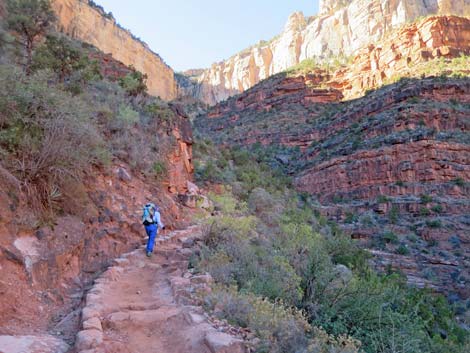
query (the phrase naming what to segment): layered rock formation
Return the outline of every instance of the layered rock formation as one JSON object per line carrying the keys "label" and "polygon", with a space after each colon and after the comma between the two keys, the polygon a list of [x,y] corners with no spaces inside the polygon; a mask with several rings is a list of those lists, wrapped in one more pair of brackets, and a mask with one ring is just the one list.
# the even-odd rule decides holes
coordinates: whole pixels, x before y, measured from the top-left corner
{"label": "layered rock formation", "polygon": [[194,169],[192,158],[192,146],[193,142],[192,127],[188,117],[185,114],[181,107],[177,106],[170,106],[176,118],[171,134],[176,141],[175,145],[168,156],[169,171],[168,172],[168,190],[172,193],[185,194],[188,190],[188,181],[192,180]]}
{"label": "layered rock formation", "polygon": [[433,0],[429,1],[419,0],[356,0],[349,2],[338,0],[321,0],[319,16],[307,18],[301,13],[291,15],[282,33],[268,43],[262,42],[235,55],[224,62],[216,63],[196,77],[192,77],[193,86],[189,91],[203,101],[210,104],[214,104],[251,87],[263,79],[280,72],[308,58],[315,58],[322,60],[336,56],[349,56],[368,43],[381,39],[392,29],[422,16],[433,14],[456,14],[461,15],[470,14],[470,0]]}
{"label": "layered rock formation", "polygon": [[[470,19],[456,16],[432,16],[423,20],[404,26],[398,30],[392,32],[383,40],[377,43],[367,45],[358,51],[354,59],[350,65],[335,72],[333,80],[337,82],[336,87],[341,88],[346,97],[353,97],[363,94],[366,90],[375,88],[395,80],[399,77],[411,77],[419,75],[427,75],[438,74],[452,70],[452,66],[446,67],[445,62],[437,62],[425,70],[419,67],[435,59],[457,58],[462,55],[470,55]],[[470,74],[470,60],[467,59],[467,72],[461,74]]]}
{"label": "layered rock formation", "polygon": [[[309,121],[320,114],[328,104],[325,103],[338,102],[343,98],[343,94],[339,90],[322,86],[332,78],[325,70],[316,70],[316,71],[302,76],[290,77],[285,74],[278,74],[262,82],[245,92],[220,103],[209,110],[206,116],[201,117],[195,121],[196,128],[212,136],[218,143],[227,145],[249,145],[258,142],[264,145],[279,144],[293,147],[298,146],[304,149],[309,146],[316,133],[309,126]],[[218,133],[230,130],[229,134]],[[315,110],[311,110],[309,106],[316,106]],[[290,125],[295,124],[295,129]]]}
{"label": "layered rock formation", "polygon": [[146,44],[136,38],[128,31],[119,26],[114,19],[98,9],[89,5],[86,0],[52,0],[53,7],[58,17],[59,29],[72,37],[93,45],[105,53],[110,54],[117,60],[127,65],[131,65],[148,76],[147,82],[148,90],[151,95],[159,96],[163,99],[170,100],[176,98],[176,84],[173,71],[158,54],[152,52]]}
{"label": "layered rock formation", "polygon": [[244,146],[259,143],[274,148],[273,162],[279,163],[294,177],[297,188],[314,196],[320,213],[339,222],[347,234],[363,242],[364,246],[377,250],[376,264],[380,268],[397,268],[407,275],[409,282],[419,286],[430,286],[462,298],[470,298],[470,275],[469,218],[470,152],[468,140],[469,123],[470,79],[435,78],[403,80],[354,101],[340,102],[341,92],[327,87],[331,81],[326,73],[316,72],[316,76],[289,77],[285,74],[277,75],[247,91],[216,106],[196,123],[198,130],[211,137],[219,144]]}

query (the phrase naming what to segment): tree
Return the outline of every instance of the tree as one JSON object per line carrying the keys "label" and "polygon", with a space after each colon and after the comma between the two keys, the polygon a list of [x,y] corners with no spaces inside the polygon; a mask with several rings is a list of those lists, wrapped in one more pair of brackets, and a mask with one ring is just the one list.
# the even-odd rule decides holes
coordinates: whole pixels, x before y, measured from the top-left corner
{"label": "tree", "polygon": [[141,94],[145,94],[147,91],[146,81],[148,77],[147,75],[142,73],[138,71],[132,66],[128,68],[132,71],[125,76],[119,79],[119,83],[129,95],[135,97]]}
{"label": "tree", "polygon": [[25,66],[26,73],[30,73],[34,47],[37,39],[46,34],[49,29],[56,19],[49,0],[7,0],[7,16],[6,21],[7,29],[11,30],[17,35],[18,39],[24,48],[26,57]]}

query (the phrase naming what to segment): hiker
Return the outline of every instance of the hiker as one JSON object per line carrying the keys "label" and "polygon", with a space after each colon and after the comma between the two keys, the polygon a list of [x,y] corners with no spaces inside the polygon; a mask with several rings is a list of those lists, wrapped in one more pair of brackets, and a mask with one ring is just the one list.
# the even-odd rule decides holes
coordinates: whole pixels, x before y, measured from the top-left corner
{"label": "hiker", "polygon": [[146,249],[146,253],[147,257],[150,257],[153,251],[155,240],[157,236],[158,228],[165,229],[165,227],[161,221],[160,211],[158,207],[154,203],[149,203],[144,206],[142,220],[145,227],[146,232],[148,236],[148,240]]}

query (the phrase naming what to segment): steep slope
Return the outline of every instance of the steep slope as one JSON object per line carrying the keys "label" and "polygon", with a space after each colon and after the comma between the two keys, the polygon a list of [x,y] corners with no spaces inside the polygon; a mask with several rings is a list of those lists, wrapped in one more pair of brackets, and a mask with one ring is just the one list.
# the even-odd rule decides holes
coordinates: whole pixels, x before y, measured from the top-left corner
{"label": "steep slope", "polygon": [[359,50],[350,64],[346,67],[341,68],[334,73],[334,80],[338,82],[337,87],[342,89],[346,97],[356,97],[363,94],[366,90],[378,87],[384,84],[393,82],[402,77],[421,77],[433,75],[448,74],[456,68],[446,64],[446,60],[463,56],[459,74],[470,75],[470,63],[467,58],[470,53],[470,19],[456,16],[432,16],[404,26],[397,30],[391,32],[382,40],[365,46]]}
{"label": "steep slope", "polygon": [[124,29],[117,24],[115,20],[96,7],[91,6],[87,0],[53,0],[52,4],[58,17],[60,30],[74,38],[93,45],[105,53],[112,54],[113,58],[127,65],[131,65],[148,76],[147,85],[150,94],[169,100],[176,98],[176,84],[173,71],[163,60],[159,55],[151,51],[147,45],[133,36],[129,31]]}
{"label": "steep slope", "polygon": [[[97,171],[84,181],[84,187],[78,184],[73,192],[74,204],[69,206],[74,212],[57,217],[52,225],[42,224],[36,220],[17,179],[0,166],[0,208],[2,216],[0,220],[0,270],[4,275],[0,281],[0,291],[3,299],[0,305],[1,322],[0,329],[3,334],[31,334],[48,330],[62,331],[66,335],[73,332],[75,328],[69,326],[76,323],[78,311],[66,316],[73,309],[79,307],[82,293],[88,282],[109,265],[110,261],[121,254],[140,245],[144,231],[139,221],[140,207],[151,199],[159,204],[164,211],[164,220],[169,229],[184,226],[188,221],[186,212],[177,201],[177,193],[184,193],[192,174],[191,154],[187,154],[192,142],[181,137],[180,131],[184,130],[184,120],[181,125],[175,128],[168,151],[169,177],[161,186],[137,173],[131,172],[130,166],[117,160],[107,171]],[[21,297],[16,296],[18,292],[24,293]]]}
{"label": "steep slope", "polygon": [[[381,268],[397,267],[407,275],[410,282],[420,286],[432,286],[468,299],[470,249],[468,245],[469,180],[469,102],[470,97],[469,64],[469,46],[470,20],[462,18],[441,16],[428,18],[400,29],[381,42],[365,47],[348,67],[335,70],[301,66],[293,70],[272,76],[243,93],[215,106],[194,122],[198,131],[220,145],[264,147],[271,154],[274,165],[280,166],[294,178],[297,189],[313,196],[319,212],[339,222],[348,234],[376,252],[376,264]],[[386,86],[355,100],[344,100],[344,96],[357,95],[388,82]]]}
{"label": "steep slope", "polygon": [[345,99],[362,95],[366,92],[387,83],[393,83],[405,77],[423,78],[430,76],[452,75],[457,77],[470,75],[470,19],[453,16],[433,16],[405,26],[399,30],[391,32],[384,41],[364,46],[347,66],[320,65],[313,62],[303,65],[299,65],[285,72],[274,75],[256,85],[252,88],[213,107],[195,123],[199,129],[208,133],[232,129],[231,134],[211,134],[219,143],[236,143],[244,145],[259,142],[263,144],[278,143],[306,148],[317,136],[308,122],[336,107],[324,103],[340,102]]}
{"label": "steep slope", "polygon": [[382,39],[391,30],[423,16],[434,14],[449,14],[466,15],[470,14],[470,0],[451,1],[447,0],[433,0],[429,1],[419,0],[375,0],[371,1],[359,0],[348,2],[333,0],[320,1],[320,13],[316,16],[307,18],[301,13],[292,14],[280,35],[267,42],[262,41],[256,45],[237,54],[225,61],[213,64],[211,67],[191,79],[196,87],[191,90],[199,99],[209,104],[214,104],[251,87],[263,79],[287,69],[310,57],[320,60],[349,56],[368,43]]}
{"label": "steep slope", "polygon": [[[220,144],[243,146],[260,143],[273,150],[275,160],[291,173],[298,189],[315,197],[320,213],[341,222],[345,231],[371,248],[386,251],[378,255],[379,267],[389,265],[400,268],[412,282],[421,286],[428,285],[455,293],[464,298],[470,297],[468,290],[470,282],[468,260],[470,256],[468,218],[470,208],[468,187],[470,179],[469,119],[470,79],[442,79],[430,78],[422,80],[404,80],[354,101],[342,103],[327,103],[338,99],[340,91],[305,89],[302,80],[296,93],[291,92],[275,99],[269,90],[261,91],[262,84],[255,87],[248,108],[222,113],[227,106],[220,105],[219,117],[214,110],[211,116],[196,122],[197,129]],[[249,91],[239,97],[240,104],[246,104]],[[283,92],[283,84],[277,84],[273,92]],[[318,99],[305,99],[314,91]]]}
{"label": "steep slope", "polygon": [[[82,56],[97,59],[104,79],[96,78],[81,85],[80,92],[73,95],[51,73],[45,79],[40,73],[26,77],[20,68],[2,62],[0,73],[3,82],[0,136],[0,270],[0,317],[0,331],[2,335],[23,336],[17,339],[0,335],[0,349],[11,347],[40,352],[53,347],[62,353],[64,345],[45,333],[53,334],[73,344],[78,327],[83,296],[92,280],[111,264],[112,259],[141,245],[144,233],[140,220],[141,206],[151,200],[159,204],[163,211],[163,220],[169,229],[184,227],[190,222],[189,210],[179,203],[179,196],[187,194],[193,174],[192,153],[193,137],[191,123],[180,107],[149,96],[132,97],[112,80],[129,72],[127,67],[110,56],[76,42],[76,50],[82,50]],[[32,140],[27,129],[18,130],[15,118],[24,119],[32,105],[38,109],[31,115],[42,124],[35,131],[35,143],[26,148],[32,155],[26,155],[21,145]],[[82,142],[89,151],[98,146],[102,160],[87,160],[80,172],[65,168],[70,160],[77,162],[85,153]],[[63,175],[47,185],[47,176],[61,170]],[[87,135],[95,137],[98,145],[88,144]],[[72,146],[69,140],[75,136],[70,131],[81,135]],[[43,190],[50,203],[37,195]],[[29,99],[26,103],[17,99],[23,95]],[[13,106],[17,115],[11,115],[9,108]]]}

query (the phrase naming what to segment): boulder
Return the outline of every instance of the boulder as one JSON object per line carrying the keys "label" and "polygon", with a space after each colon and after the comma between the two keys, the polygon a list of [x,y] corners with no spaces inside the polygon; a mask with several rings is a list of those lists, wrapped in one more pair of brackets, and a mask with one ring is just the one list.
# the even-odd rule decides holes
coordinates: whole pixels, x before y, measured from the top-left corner
{"label": "boulder", "polygon": [[83,322],[83,329],[86,330],[90,330],[94,329],[95,330],[102,331],[102,325],[100,319],[96,317],[95,317]]}
{"label": "boulder", "polygon": [[128,171],[124,168],[123,167],[119,167],[118,169],[117,167],[116,173],[120,181],[128,182],[132,181],[132,177]]}
{"label": "boulder", "polygon": [[76,341],[75,345],[78,351],[80,351],[94,348],[101,344],[103,341],[103,334],[101,331],[94,329],[87,329],[89,330],[84,330],[79,332],[77,335]]}
{"label": "boulder", "polygon": [[0,352],[11,353],[64,353],[69,350],[69,346],[61,340],[55,337],[47,335],[42,335],[38,336],[0,336]]}
{"label": "boulder", "polygon": [[206,333],[204,341],[207,346],[212,353],[245,353],[246,351],[243,341],[225,333],[215,331]]}

